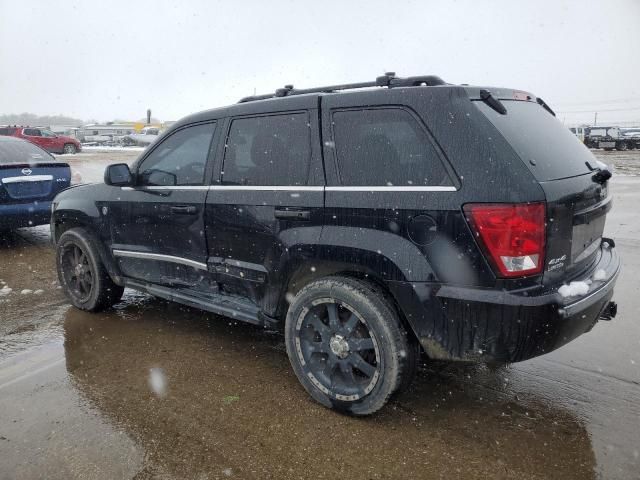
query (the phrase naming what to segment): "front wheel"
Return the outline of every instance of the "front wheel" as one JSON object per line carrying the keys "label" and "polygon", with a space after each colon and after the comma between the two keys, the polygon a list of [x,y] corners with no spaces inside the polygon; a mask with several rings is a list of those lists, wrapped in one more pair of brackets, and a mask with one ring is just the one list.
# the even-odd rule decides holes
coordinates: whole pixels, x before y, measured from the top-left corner
{"label": "front wheel", "polygon": [[77,151],[77,149],[75,145],[71,144],[65,144],[63,149],[63,153],[66,154],[75,154]]}
{"label": "front wheel", "polygon": [[376,286],[360,280],[347,277],[328,277],[308,284],[295,297],[291,304],[287,315],[285,333],[287,352],[296,376],[311,396],[322,405],[355,415],[369,415],[380,409],[394,392],[406,386],[415,371],[415,365],[418,360],[414,346],[415,340],[407,334],[392,303],[383,291]]}
{"label": "front wheel", "polygon": [[101,261],[94,238],[84,229],[80,228],[74,228],[63,233],[58,241],[56,249],[56,263],[59,282],[64,292],[72,304],[79,309],[91,311],[98,311],[111,306],[121,299],[124,289],[113,282]]}
{"label": "front wheel", "polygon": [[620,142],[616,144],[616,150],[621,151],[626,151],[628,147],[627,143],[625,142]]}

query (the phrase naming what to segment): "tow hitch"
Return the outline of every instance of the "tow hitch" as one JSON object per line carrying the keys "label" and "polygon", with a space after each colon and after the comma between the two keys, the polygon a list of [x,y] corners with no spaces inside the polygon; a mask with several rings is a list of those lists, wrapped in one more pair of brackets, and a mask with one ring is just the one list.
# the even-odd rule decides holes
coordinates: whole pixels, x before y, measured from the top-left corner
{"label": "tow hitch", "polygon": [[598,320],[602,320],[609,321],[614,318],[617,314],[617,306],[616,302],[610,301],[605,307],[601,313]]}

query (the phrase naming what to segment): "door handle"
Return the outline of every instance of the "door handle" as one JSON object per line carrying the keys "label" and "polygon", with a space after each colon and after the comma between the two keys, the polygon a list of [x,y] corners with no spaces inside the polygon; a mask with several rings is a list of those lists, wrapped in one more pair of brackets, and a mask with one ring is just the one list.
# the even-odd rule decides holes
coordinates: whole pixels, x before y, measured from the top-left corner
{"label": "door handle", "polygon": [[174,206],[170,207],[170,213],[181,214],[194,214],[198,211],[197,210],[195,206]]}
{"label": "door handle", "polygon": [[293,210],[279,209],[275,209],[274,214],[275,218],[281,219],[296,220],[309,220],[311,216],[311,212],[307,210]]}

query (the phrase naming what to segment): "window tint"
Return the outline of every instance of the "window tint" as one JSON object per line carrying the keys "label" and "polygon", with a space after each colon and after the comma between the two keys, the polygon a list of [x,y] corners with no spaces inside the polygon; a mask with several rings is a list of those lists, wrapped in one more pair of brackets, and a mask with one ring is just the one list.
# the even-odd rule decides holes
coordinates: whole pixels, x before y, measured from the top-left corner
{"label": "window tint", "polygon": [[180,130],[163,140],[142,163],[138,170],[140,185],[159,185],[163,186],[180,185],[201,185],[204,181],[204,175],[215,124],[205,124],[186,128]]}
{"label": "window tint", "polygon": [[29,136],[41,136],[40,130],[38,129],[26,128],[23,130],[23,134]]}
{"label": "window tint", "polygon": [[424,129],[409,112],[398,108],[383,108],[334,112],[332,117],[334,137],[339,172],[342,184],[350,186],[437,186],[452,185],[436,150]]}
{"label": "window tint", "polygon": [[230,184],[266,186],[283,185],[306,185],[310,162],[310,129],[306,112],[249,118],[237,119],[232,122],[226,147],[224,160],[223,183]]}

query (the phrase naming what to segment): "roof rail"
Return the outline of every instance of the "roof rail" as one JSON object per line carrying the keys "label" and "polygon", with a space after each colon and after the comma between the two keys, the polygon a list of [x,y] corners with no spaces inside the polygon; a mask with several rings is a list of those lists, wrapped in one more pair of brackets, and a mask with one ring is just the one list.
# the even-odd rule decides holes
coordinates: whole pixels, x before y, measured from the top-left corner
{"label": "roof rail", "polygon": [[418,76],[402,78],[396,77],[395,72],[386,72],[383,76],[377,77],[375,81],[317,87],[305,89],[296,89],[291,85],[286,85],[282,88],[277,89],[274,93],[249,96],[240,99],[238,103],[244,103],[259,100],[305,94],[314,93],[327,93],[345,90],[376,87],[384,87],[389,88],[419,86],[437,86],[446,84],[440,77],[433,75]]}

